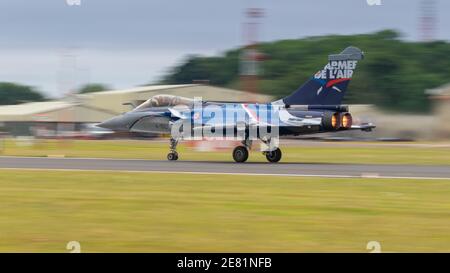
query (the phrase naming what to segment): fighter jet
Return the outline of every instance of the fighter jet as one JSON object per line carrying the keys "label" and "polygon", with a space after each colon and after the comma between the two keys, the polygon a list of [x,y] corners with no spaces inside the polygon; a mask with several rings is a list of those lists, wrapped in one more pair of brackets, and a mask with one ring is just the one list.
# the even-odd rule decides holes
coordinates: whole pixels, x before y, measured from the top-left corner
{"label": "fighter jet", "polygon": [[351,45],[339,54],[329,55],[327,64],[294,92],[289,96],[273,102],[260,104],[256,103],[232,102],[204,101],[200,98],[191,99],[172,95],[156,95],[129,111],[97,125],[115,131],[122,131],[170,135],[170,150],[167,156],[168,160],[173,161],[178,159],[178,154],[176,148],[179,141],[187,139],[238,139],[242,144],[233,149],[232,157],[237,162],[245,162],[248,158],[253,141],[261,141],[263,147],[262,152],[270,163],[281,161],[282,153],[279,147],[279,138],[287,136],[353,130],[370,131],[375,128],[375,124],[369,123],[355,125],[348,106],[341,104],[358,62],[364,58],[363,51]]}

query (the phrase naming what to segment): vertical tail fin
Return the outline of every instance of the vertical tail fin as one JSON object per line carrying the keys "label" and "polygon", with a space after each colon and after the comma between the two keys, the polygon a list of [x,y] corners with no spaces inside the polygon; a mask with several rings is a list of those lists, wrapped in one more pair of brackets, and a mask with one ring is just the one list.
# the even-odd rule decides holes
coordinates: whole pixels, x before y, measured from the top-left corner
{"label": "vertical tail fin", "polygon": [[340,105],[344,96],[349,83],[352,77],[358,61],[363,59],[364,55],[362,51],[356,47],[350,46],[339,54],[329,55],[328,64],[321,70],[317,72],[314,76],[288,97],[283,98],[282,101],[285,105]]}

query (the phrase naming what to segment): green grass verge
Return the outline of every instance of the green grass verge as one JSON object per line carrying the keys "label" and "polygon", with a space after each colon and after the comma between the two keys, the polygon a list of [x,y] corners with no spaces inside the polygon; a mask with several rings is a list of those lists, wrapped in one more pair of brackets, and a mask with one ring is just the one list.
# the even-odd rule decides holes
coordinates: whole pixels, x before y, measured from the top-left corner
{"label": "green grass verge", "polygon": [[[415,164],[424,165],[429,164],[450,165],[450,146],[442,147],[403,145],[383,145],[363,144],[359,143],[355,145],[351,143],[344,145],[340,144],[332,145],[312,145],[304,144],[300,146],[282,146],[283,156],[282,162],[328,163],[395,164]],[[12,140],[7,140],[1,154],[15,156],[42,156],[63,155],[67,157],[92,157],[148,159],[165,160],[168,150],[168,143],[145,141],[66,141],[42,140],[31,146],[23,146]],[[180,160],[232,161],[231,150],[216,152],[197,152],[182,145],[179,145]],[[250,155],[249,161],[266,161],[265,157],[259,152],[258,145],[254,145],[255,150]]]}
{"label": "green grass verge", "polygon": [[318,252],[333,252],[338,251],[367,252],[366,243],[375,240],[381,243],[383,251],[450,251],[450,181],[426,180],[347,179],[272,177],[217,175],[188,175],[147,173],[52,171],[19,171],[1,170],[0,175],[0,251],[33,252],[69,252],[65,248],[68,241],[80,241],[82,252],[187,252]]}

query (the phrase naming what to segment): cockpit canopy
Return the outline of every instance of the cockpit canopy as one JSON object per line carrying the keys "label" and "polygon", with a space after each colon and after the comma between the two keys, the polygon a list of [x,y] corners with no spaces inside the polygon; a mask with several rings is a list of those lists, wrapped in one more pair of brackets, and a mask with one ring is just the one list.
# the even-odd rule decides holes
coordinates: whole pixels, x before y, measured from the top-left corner
{"label": "cockpit canopy", "polygon": [[170,95],[156,95],[154,96],[138,106],[133,110],[142,110],[151,108],[156,107],[171,107],[180,105],[184,105],[190,107],[192,107],[194,101],[191,99],[183,97]]}

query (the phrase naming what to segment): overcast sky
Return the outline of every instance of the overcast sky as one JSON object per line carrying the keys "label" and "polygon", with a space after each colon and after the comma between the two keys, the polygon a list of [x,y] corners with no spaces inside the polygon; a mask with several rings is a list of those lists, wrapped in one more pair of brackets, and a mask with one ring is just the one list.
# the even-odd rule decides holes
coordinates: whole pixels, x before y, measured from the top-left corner
{"label": "overcast sky", "polygon": [[[188,54],[214,55],[244,43],[242,26],[245,21],[244,10],[249,7],[265,8],[265,16],[261,21],[259,39],[265,41],[331,34],[367,33],[389,28],[400,30],[406,39],[413,40],[419,39],[420,0],[381,0],[382,6],[369,6],[366,0],[182,0],[80,0],[81,6],[66,4],[77,0],[0,0],[0,81],[11,81],[31,85],[53,97],[62,96],[65,91],[88,82],[105,83],[115,88],[125,88],[155,81],[169,68],[181,61]],[[436,0],[437,39],[450,40],[450,16],[450,1]]]}

